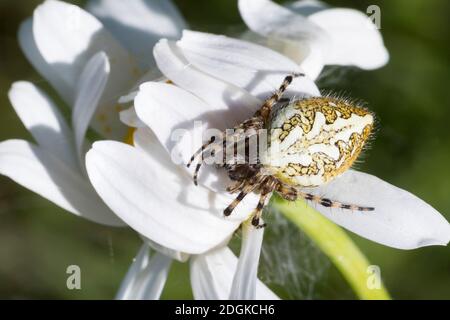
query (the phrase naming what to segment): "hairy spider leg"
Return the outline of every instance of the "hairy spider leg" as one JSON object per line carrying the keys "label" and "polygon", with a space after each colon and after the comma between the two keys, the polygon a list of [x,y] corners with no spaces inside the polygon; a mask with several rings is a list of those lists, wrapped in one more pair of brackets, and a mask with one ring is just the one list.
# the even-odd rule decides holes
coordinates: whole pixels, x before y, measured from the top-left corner
{"label": "hairy spider leg", "polygon": [[[203,165],[203,160],[210,158],[208,157],[205,158],[205,153],[210,150],[207,147],[201,155],[200,161],[197,163],[193,176],[193,181],[196,186],[198,185],[198,175],[202,165]],[[212,150],[210,156],[213,157],[215,156],[215,150]],[[215,144],[210,144],[210,146],[214,145]]]}
{"label": "hairy spider leg", "polygon": [[295,78],[305,76],[305,74],[301,73],[293,73],[287,76],[286,76],[278,90],[268,99],[264,102],[263,106],[255,113],[255,116],[258,116],[263,118],[265,122],[267,121],[270,115],[272,109],[274,105],[278,103],[289,86]]}
{"label": "hairy spider leg", "polygon": [[197,157],[201,154],[212,144],[213,144],[216,138],[214,135],[210,140],[203,144],[192,156],[187,165],[188,169],[191,166],[196,157]]}
{"label": "hairy spider leg", "polygon": [[[222,150],[226,150],[228,140],[237,138],[237,141],[233,141],[233,148],[236,149],[237,144],[244,139],[253,135],[257,134],[257,130],[263,128],[263,123],[261,117],[253,117],[233,128],[234,133],[231,135],[226,135],[226,131],[221,132],[221,137],[225,137],[222,142]],[[209,149],[214,145],[217,144],[215,137],[213,137],[200,147],[193,155],[187,165],[188,169],[192,165],[193,161],[200,155],[202,156],[199,162],[196,166],[193,177],[194,184],[198,186],[198,174],[200,170],[203,163],[204,156]],[[215,151],[214,149],[211,154],[213,156]]]}
{"label": "hairy spider leg", "polygon": [[265,193],[261,193],[258,204],[253,214],[252,223],[252,225],[256,227],[257,228],[262,228],[266,227],[266,224],[260,224],[260,221],[263,209],[269,196],[272,192],[263,192]]}
{"label": "hairy spider leg", "polygon": [[233,201],[224,211],[224,216],[230,216],[233,211],[236,207],[246,196],[248,194],[254,190],[257,186],[257,184],[247,184]]}
{"label": "hairy spider leg", "polygon": [[233,184],[227,187],[227,191],[232,194],[237,192],[238,191],[242,189],[245,184],[245,181],[243,180],[239,181],[237,181]]}
{"label": "hairy spider leg", "polygon": [[300,198],[307,200],[325,207],[346,209],[347,210],[366,212],[376,210],[372,207],[367,207],[344,203],[308,193],[303,192],[291,186],[288,186],[280,182],[276,191],[285,199],[290,201],[294,201]]}

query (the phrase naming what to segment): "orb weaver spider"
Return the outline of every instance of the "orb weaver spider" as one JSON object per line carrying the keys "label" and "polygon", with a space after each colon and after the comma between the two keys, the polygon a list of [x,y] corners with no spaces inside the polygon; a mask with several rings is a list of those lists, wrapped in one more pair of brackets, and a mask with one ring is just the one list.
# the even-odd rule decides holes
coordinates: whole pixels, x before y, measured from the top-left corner
{"label": "orb weaver spider", "polygon": [[244,163],[236,161],[238,156],[234,150],[231,161],[223,161],[218,166],[224,168],[233,182],[226,190],[231,193],[238,193],[237,197],[224,211],[224,216],[229,216],[239,203],[252,191],[260,194],[259,201],[252,215],[252,224],[258,228],[265,227],[260,221],[263,209],[271,194],[275,192],[285,199],[291,201],[301,198],[326,207],[358,211],[373,211],[375,208],[343,203],[301,191],[304,188],[314,188],[327,183],[349,169],[358,157],[371,134],[374,124],[374,116],[368,110],[346,100],[335,97],[315,97],[300,99],[292,99],[283,103],[282,97],[294,78],[305,76],[300,73],[286,76],[280,87],[260,108],[253,116],[236,126],[230,135],[229,130],[222,132],[220,141],[212,138],[193,154],[187,166],[190,167],[197,157],[201,158],[195,169],[193,179],[196,186],[200,169],[207,151],[213,149],[211,155],[221,151],[223,155],[227,153],[227,141],[234,141],[233,149],[237,149],[237,143],[244,142],[248,152],[250,138],[257,136],[265,128],[268,132],[267,138],[268,148],[264,150],[258,150],[255,161],[249,161],[249,156],[243,157]]}

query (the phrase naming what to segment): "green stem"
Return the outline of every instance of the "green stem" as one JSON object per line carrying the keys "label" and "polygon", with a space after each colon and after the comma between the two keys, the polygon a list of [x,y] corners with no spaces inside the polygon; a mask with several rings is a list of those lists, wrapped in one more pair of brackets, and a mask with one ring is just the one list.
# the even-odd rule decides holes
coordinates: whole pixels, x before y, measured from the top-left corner
{"label": "green stem", "polygon": [[368,271],[370,265],[367,259],[343,229],[332,222],[301,200],[295,202],[291,202],[284,200],[278,196],[274,196],[272,203],[274,207],[310,237],[315,243],[329,258],[335,265],[360,299],[371,300],[385,300],[390,299],[389,294],[383,285],[379,288],[371,288],[367,285],[369,277],[372,276]]}

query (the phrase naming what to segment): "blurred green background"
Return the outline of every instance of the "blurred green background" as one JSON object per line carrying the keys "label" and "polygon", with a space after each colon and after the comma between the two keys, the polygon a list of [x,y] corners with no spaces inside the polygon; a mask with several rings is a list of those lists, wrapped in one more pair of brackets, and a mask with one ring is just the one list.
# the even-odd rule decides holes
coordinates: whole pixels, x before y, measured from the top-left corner
{"label": "blurred green background", "polygon": [[[450,220],[450,44],[450,2],[446,0],[413,0],[357,1],[329,0],[329,4],[342,7],[351,7],[364,11],[371,4],[380,5],[382,33],[391,56],[389,64],[382,69],[368,72],[348,68],[324,81],[325,87],[349,92],[351,96],[365,99],[380,119],[380,129],[360,168],[414,193],[431,204]],[[108,299],[113,297],[140,244],[138,237],[131,230],[106,228],[80,219],[62,210],[4,177],[0,177],[0,298],[7,299],[25,298],[86,299]],[[289,240],[275,229],[267,232],[262,277],[285,298],[351,299],[355,296],[336,270],[309,240],[290,226],[282,222],[273,226],[289,229]],[[445,247],[432,247],[411,251],[403,251],[385,247],[351,235],[373,264],[379,265],[387,288],[395,299],[450,299],[450,249]],[[0,0],[0,140],[15,138],[31,139],[15,114],[7,98],[7,93],[12,82],[19,80],[31,81],[47,89],[46,81],[35,72],[19,49],[16,36],[19,23],[32,14],[33,9],[42,1],[32,0]],[[193,29],[218,32],[244,30],[234,0],[179,0],[175,1]],[[192,294],[190,290],[187,265],[174,264],[162,298],[191,298]],[[270,251],[285,249],[297,264],[289,277],[276,275],[278,261],[271,261]],[[80,265],[82,272],[82,290],[69,291],[66,287],[66,267],[73,264]],[[71,1],[80,4],[84,1]]]}

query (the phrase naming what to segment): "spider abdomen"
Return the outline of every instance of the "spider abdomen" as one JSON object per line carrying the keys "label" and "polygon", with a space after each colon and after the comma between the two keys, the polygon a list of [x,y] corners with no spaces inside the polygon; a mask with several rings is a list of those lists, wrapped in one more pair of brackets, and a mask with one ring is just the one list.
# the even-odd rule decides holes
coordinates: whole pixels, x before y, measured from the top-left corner
{"label": "spider abdomen", "polygon": [[282,181],[294,186],[309,187],[318,186],[328,182],[350,168],[359,155],[370,136],[374,123],[374,117],[370,112],[363,108],[344,100],[328,97],[317,97],[308,99],[294,101],[273,109],[269,122],[269,146],[266,153],[263,157],[263,164],[276,177]]}

